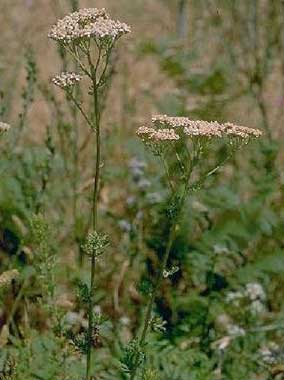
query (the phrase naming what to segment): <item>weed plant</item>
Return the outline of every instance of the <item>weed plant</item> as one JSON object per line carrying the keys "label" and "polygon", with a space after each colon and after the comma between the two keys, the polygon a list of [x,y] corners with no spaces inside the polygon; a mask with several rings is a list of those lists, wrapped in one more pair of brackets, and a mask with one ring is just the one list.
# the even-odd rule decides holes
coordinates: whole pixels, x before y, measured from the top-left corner
{"label": "weed plant", "polygon": [[[13,80],[3,78],[0,96],[0,380],[76,380],[81,379],[120,380],[267,380],[283,378],[283,230],[284,226],[281,133],[282,112],[269,98],[271,89],[282,83],[283,7],[278,1],[222,2],[197,3],[160,1],[150,7],[171,12],[172,25],[166,17],[144,34],[138,33],[141,5],[124,3],[128,16],[135,15],[134,39],[124,38],[130,31],[129,25],[111,19],[106,9],[80,9],[80,1],[69,0],[70,15],[63,17],[64,5],[56,1],[50,2],[58,20],[49,32],[50,52],[55,41],[60,73],[47,82],[34,46],[24,47],[25,54],[17,58]],[[146,68],[150,78],[138,78],[140,63]],[[165,28],[152,39],[148,33],[164,24]],[[33,119],[44,120],[45,109],[48,114],[45,128]],[[25,77],[17,87],[13,85],[23,72]],[[148,114],[154,111],[159,113],[148,122]],[[120,39],[125,41],[124,49],[118,47]],[[236,124],[226,123],[229,118],[237,120]],[[259,128],[240,127],[239,123]]]}

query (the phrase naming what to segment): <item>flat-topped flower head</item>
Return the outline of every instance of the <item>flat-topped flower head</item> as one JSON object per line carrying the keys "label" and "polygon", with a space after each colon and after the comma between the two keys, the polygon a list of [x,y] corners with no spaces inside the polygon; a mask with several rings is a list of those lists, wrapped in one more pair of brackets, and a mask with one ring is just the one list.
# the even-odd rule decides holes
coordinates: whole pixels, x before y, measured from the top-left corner
{"label": "flat-topped flower head", "polygon": [[155,132],[155,129],[153,128],[148,127],[144,126],[140,127],[139,127],[136,133],[137,133],[138,136],[142,138],[148,138],[151,134]]}
{"label": "flat-topped flower head", "polygon": [[159,141],[168,141],[179,140],[180,136],[176,133],[174,129],[157,129],[146,127],[140,127],[137,131],[137,135],[143,139],[146,139],[158,142]]}
{"label": "flat-topped flower head", "polygon": [[146,127],[147,126],[141,126],[137,131],[137,135],[141,138],[143,142],[155,155],[159,155],[166,150],[174,143],[181,138],[180,137],[173,128],[162,128],[158,129]]}
{"label": "flat-topped flower head", "polygon": [[231,123],[226,123],[222,125],[224,129],[223,133],[227,135],[228,136],[237,137],[246,139],[251,138],[258,138],[262,136],[262,132],[261,131],[257,129],[251,128],[235,125]]}
{"label": "flat-topped flower head", "polygon": [[164,115],[154,115],[152,118],[152,122],[154,126],[160,127],[173,128],[181,128],[189,126],[189,123],[192,121],[185,117],[176,117]]}
{"label": "flat-topped flower head", "polygon": [[[151,120],[151,125],[141,127],[137,130],[137,134],[142,140],[145,145],[153,152],[159,155],[167,151],[171,146],[176,149],[175,141],[181,140],[184,145],[185,150],[189,149],[194,154],[199,156],[208,150],[210,142],[217,140],[222,140],[230,146],[230,150],[237,151],[243,144],[247,144],[252,139],[260,137],[263,133],[259,130],[235,125],[231,123],[221,123],[214,121],[192,120],[186,117],[175,117],[164,115],[154,115]],[[191,144],[191,147],[186,145]]]}
{"label": "flat-topped flower head", "polygon": [[130,32],[130,27],[124,23],[110,19],[110,18],[105,9],[90,8],[86,8],[70,14],[66,16],[55,24],[48,35],[49,38],[64,44],[77,43],[92,38],[96,39],[99,42],[105,42],[106,39],[113,41],[121,36]]}
{"label": "flat-topped flower head", "polygon": [[155,126],[165,128],[172,128],[176,130],[181,135],[185,135],[191,137],[198,137],[196,136],[205,137],[222,137],[222,129],[223,131],[222,125],[215,121],[213,122],[209,122],[201,120],[191,120],[186,117],[173,117],[165,115],[156,115],[152,117],[152,122]]}
{"label": "flat-topped flower head", "polygon": [[68,44],[75,41],[76,39],[84,37],[86,28],[92,23],[94,23],[97,19],[102,18],[108,19],[109,17],[105,9],[89,8],[85,8],[67,15],[63,18],[58,21],[55,25],[53,25],[48,35],[48,37],[56,41]]}
{"label": "flat-topped flower head", "polygon": [[210,138],[213,137],[217,137],[221,138],[222,136],[222,127],[219,123],[215,122],[199,121],[201,120],[193,121],[189,120],[186,127],[184,127],[184,134],[190,137],[198,136],[201,137],[206,137]]}
{"label": "flat-topped flower head", "polygon": [[259,138],[262,134],[261,130],[239,126],[229,123],[225,123],[223,124],[216,121],[211,121],[211,122],[200,120],[191,120],[185,117],[173,117],[165,115],[156,115],[152,117],[152,123],[154,127],[163,128],[171,128],[175,129],[177,133],[191,137],[217,137],[222,138],[226,137],[235,138],[233,137],[244,139],[253,138]]}
{"label": "flat-topped flower head", "polygon": [[130,32],[130,28],[127,24],[117,21],[110,19],[99,18],[96,22],[89,25],[86,29],[88,37],[93,37],[101,42],[113,41],[117,39],[121,36]]}
{"label": "flat-topped flower head", "polygon": [[160,130],[155,130],[150,136],[151,139],[157,141],[172,141],[179,140],[179,135],[175,133],[174,129],[158,129]]}
{"label": "flat-topped flower head", "polygon": [[62,72],[62,73],[52,78],[52,82],[57,86],[63,89],[70,89],[82,80],[82,76],[73,72]]}
{"label": "flat-topped flower head", "polygon": [[6,133],[4,132],[8,132],[10,128],[10,125],[6,123],[2,122],[0,122],[0,135]]}

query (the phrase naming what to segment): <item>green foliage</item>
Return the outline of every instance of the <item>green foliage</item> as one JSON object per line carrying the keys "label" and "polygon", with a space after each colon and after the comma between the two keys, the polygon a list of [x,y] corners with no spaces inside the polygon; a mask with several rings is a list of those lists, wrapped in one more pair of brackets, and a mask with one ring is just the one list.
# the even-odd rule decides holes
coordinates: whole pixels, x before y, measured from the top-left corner
{"label": "green foliage", "polygon": [[77,294],[79,301],[86,304],[88,303],[90,298],[90,294],[89,290],[88,285],[83,282],[79,280],[77,283],[78,290],[78,294]]}
{"label": "green foliage", "polygon": [[127,373],[131,373],[135,368],[139,367],[144,363],[145,357],[144,352],[142,349],[140,344],[137,339],[135,339],[131,341],[124,347],[123,354],[122,359],[121,357],[122,370]]}
{"label": "green foliage", "polygon": [[160,373],[163,379],[168,380],[172,379],[177,380],[184,380],[189,379],[191,380],[212,379],[212,375],[215,362],[214,358],[209,358],[198,350],[190,348],[181,349],[172,345],[167,341],[161,341],[153,346],[150,351],[150,356],[151,368],[156,369],[157,372]]}
{"label": "green foliage", "polygon": [[35,88],[37,80],[37,67],[34,52],[30,46],[26,51],[25,57],[26,69],[26,83],[27,81],[26,87],[23,88],[22,95],[23,104],[22,105],[22,111],[19,116],[19,134],[24,126],[26,119],[28,110],[30,106],[34,100],[34,96]]}
{"label": "green foliage", "polygon": [[30,339],[24,344],[19,341],[14,341],[14,348],[11,353],[12,360],[17,363],[16,372],[12,380],[29,379],[40,379],[49,380],[54,379],[58,380],[63,376],[69,376],[70,380],[74,380],[83,375],[82,365],[78,359],[78,355],[72,348],[72,347],[49,333],[44,336],[40,335],[34,331],[31,331]]}
{"label": "green foliage", "polygon": [[[112,105],[103,97],[103,108],[112,110],[102,120],[104,125],[98,214],[100,233],[91,229],[92,196],[89,190],[93,182],[93,149],[85,120],[73,104],[68,103],[42,78],[34,49],[28,48],[23,58],[26,78],[18,97],[6,75],[6,66],[1,64],[0,114],[4,119],[14,113],[11,131],[0,142],[0,273],[16,268],[21,274],[1,295],[0,316],[0,380],[80,380],[85,378],[85,357],[90,347],[93,355],[91,376],[99,380],[127,380],[137,366],[137,380],[278,380],[283,372],[284,215],[281,136],[273,125],[274,118],[280,126],[281,104],[271,94],[282,81],[279,71],[283,55],[281,36],[283,12],[279,2],[254,2],[218,1],[218,5],[196,1],[190,5],[190,40],[184,43],[163,32],[172,27],[165,16],[166,27],[157,24],[158,13],[153,23],[163,36],[158,38],[145,38],[138,27],[140,43],[132,49],[125,49],[118,72]],[[172,151],[150,146],[156,157],[146,156],[133,132],[146,109],[204,120],[237,120],[265,130],[264,139],[245,148],[227,163],[223,161],[234,147],[217,144],[211,155],[204,143],[197,154],[203,164],[195,170],[189,192],[189,200],[183,203],[184,174],[180,162],[188,162],[182,143],[178,145],[179,160],[171,159],[168,167],[174,181],[179,179],[180,188],[169,195],[168,180],[159,161]],[[164,256],[172,224],[179,215],[168,262],[153,305],[147,338],[143,344],[135,337],[145,318],[146,304],[154,290],[155,280]],[[140,66],[147,67],[149,78],[143,73],[143,91],[138,90],[132,80]],[[63,69],[79,69],[61,46],[59,57]],[[51,116],[46,126],[42,124],[45,117],[32,118],[43,103]],[[83,83],[76,93],[76,99],[89,111],[91,104],[83,94]],[[95,286],[90,288],[90,260],[85,258],[96,258]],[[250,284],[263,288],[264,296],[251,297],[247,289]],[[129,8],[126,0],[124,8],[130,15],[146,5],[139,1]],[[79,6],[79,0],[68,0],[69,8],[75,11]],[[177,2],[160,2],[174,10]],[[90,310],[93,318],[89,335],[88,320]],[[36,98],[40,100],[30,112]],[[127,162],[134,154],[137,159]],[[121,96],[116,95],[123,88]]]}
{"label": "green foliage", "polygon": [[144,380],[158,380],[158,375],[156,371],[151,369],[146,369],[143,374],[142,380],[143,379]]}
{"label": "green foliage", "polygon": [[95,231],[90,233],[89,233],[86,239],[86,241],[82,247],[86,255],[90,257],[94,257],[99,258],[104,252],[106,248],[109,244],[109,239],[108,235]]}

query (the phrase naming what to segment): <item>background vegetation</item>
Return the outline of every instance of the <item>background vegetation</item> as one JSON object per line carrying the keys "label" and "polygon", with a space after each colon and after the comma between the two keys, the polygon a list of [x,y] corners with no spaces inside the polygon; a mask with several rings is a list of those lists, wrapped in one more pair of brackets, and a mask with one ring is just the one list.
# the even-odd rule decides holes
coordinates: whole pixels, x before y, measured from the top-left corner
{"label": "background vegetation", "polygon": [[[164,281],[155,306],[156,322],[147,343],[149,353],[141,374],[143,380],[252,380],[281,379],[284,372],[284,291],[284,181],[283,177],[284,55],[284,6],[282,0],[138,0],[102,1],[56,0],[3,0],[0,5],[0,119],[12,125],[10,133],[0,139],[0,273],[16,268],[21,276],[0,292],[0,379],[30,380],[35,379],[81,379],[84,375],[84,360],[80,353],[80,337],[87,324],[84,303],[84,284],[89,282],[89,262],[82,249],[89,223],[90,191],[93,181],[93,150],[92,139],[84,120],[66,100],[63,94],[50,83],[50,76],[72,66],[65,54],[46,38],[50,27],[58,18],[79,7],[106,7],[113,16],[132,25],[132,35],[120,42],[115,61],[111,89],[106,93],[102,118],[103,130],[103,162],[99,212],[105,231],[110,237],[110,244],[98,264],[95,294],[95,311],[101,316],[94,342],[95,379],[127,379],[133,351],[131,344],[141,320],[152,277],[156,271],[158,259],[164,252],[169,222],[165,215],[168,199],[165,193],[165,179],[158,161],[146,153],[134,132],[154,113],[164,113],[196,119],[226,121],[262,129],[265,137],[244,149],[216,175],[211,176],[204,189],[194,192],[187,203],[171,255],[171,265],[179,269]],[[220,159],[224,153],[221,148],[215,153]],[[210,162],[203,160],[204,169],[210,168]]]}

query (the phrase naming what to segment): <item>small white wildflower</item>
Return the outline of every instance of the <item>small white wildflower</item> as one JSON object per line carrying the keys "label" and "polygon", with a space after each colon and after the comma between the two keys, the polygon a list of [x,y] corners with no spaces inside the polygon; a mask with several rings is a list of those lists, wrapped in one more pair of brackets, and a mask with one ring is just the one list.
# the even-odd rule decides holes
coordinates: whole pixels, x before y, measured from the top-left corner
{"label": "small white wildflower", "polygon": [[127,205],[128,207],[132,207],[136,204],[137,200],[135,196],[129,196],[126,200]]}
{"label": "small white wildflower", "polygon": [[250,310],[253,315],[255,315],[263,313],[266,309],[265,310],[265,305],[259,300],[255,300],[251,303],[250,308]]}
{"label": "small white wildflower", "polygon": [[213,246],[213,250],[216,255],[223,254],[227,254],[229,252],[228,248],[222,245],[217,244]]}
{"label": "small white wildflower", "polygon": [[222,330],[227,328],[228,325],[230,325],[231,321],[230,317],[226,314],[223,313],[223,314],[218,315],[215,322],[216,322],[217,329],[218,328],[222,329]]}
{"label": "small white wildflower", "polygon": [[260,355],[264,363],[269,364],[276,364],[277,362],[273,354],[268,348],[265,348],[260,351]]}
{"label": "small white wildflower", "polygon": [[142,169],[146,168],[147,165],[146,162],[139,160],[135,157],[131,159],[129,163],[129,168],[131,169],[135,169],[137,168]]}
{"label": "small white wildflower", "polygon": [[143,161],[138,160],[137,158],[134,158],[130,160],[129,165],[128,164],[131,173],[134,178],[134,180],[140,180],[144,175],[144,170],[146,167],[146,163]]}
{"label": "small white wildflower", "polygon": [[77,324],[81,324],[82,320],[82,316],[78,313],[76,312],[71,311],[67,312],[64,319],[66,324],[70,326],[73,326]]}
{"label": "small white wildflower", "polygon": [[249,299],[253,301],[258,299],[263,300],[265,300],[266,296],[266,295],[263,288],[261,284],[257,283],[248,283],[245,288],[246,294]]}
{"label": "small white wildflower", "polygon": [[120,321],[120,323],[124,326],[128,326],[130,323],[130,319],[126,316],[122,316],[119,321]]}
{"label": "small white wildflower", "polygon": [[132,168],[130,171],[133,177],[134,181],[139,181],[144,175],[144,171],[142,169],[138,168]]}
{"label": "small white wildflower", "polygon": [[118,223],[119,226],[123,232],[130,232],[132,228],[131,226],[131,222],[130,224],[127,220],[120,220]]}
{"label": "small white wildflower", "polygon": [[165,270],[163,272],[163,277],[166,278],[170,277],[171,276],[177,272],[179,271],[179,267],[178,266],[174,266],[170,268],[171,269]]}
{"label": "small white wildflower", "polygon": [[0,122],[0,135],[5,133],[9,131],[10,127],[10,125],[6,123],[2,122]]}
{"label": "small white wildflower", "polygon": [[227,326],[227,330],[229,335],[232,336],[244,336],[246,333],[244,329],[237,325],[231,324]]}
{"label": "small white wildflower", "polygon": [[274,342],[269,342],[266,346],[262,347],[259,351],[259,354],[263,362],[270,365],[277,364],[278,360],[279,352],[280,354],[280,349],[279,345]]}
{"label": "small white wildflower", "polygon": [[227,294],[225,299],[227,303],[231,303],[238,304],[241,299],[244,298],[245,295],[240,291],[236,291],[234,292],[230,292]]}
{"label": "small white wildflower", "polygon": [[136,217],[137,220],[143,220],[144,216],[144,212],[141,210],[137,212]]}
{"label": "small white wildflower", "polygon": [[145,179],[140,179],[137,184],[138,188],[142,191],[144,191],[148,188],[151,187],[151,182],[149,180]]}
{"label": "small white wildflower", "polygon": [[93,309],[93,312],[96,314],[101,315],[102,314],[102,310],[100,305],[95,305]]}
{"label": "small white wildflower", "polygon": [[53,84],[63,89],[69,89],[73,87],[73,86],[81,81],[82,77],[82,76],[73,72],[62,72],[61,74],[57,75],[54,77],[52,79]]}

